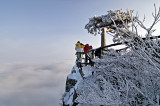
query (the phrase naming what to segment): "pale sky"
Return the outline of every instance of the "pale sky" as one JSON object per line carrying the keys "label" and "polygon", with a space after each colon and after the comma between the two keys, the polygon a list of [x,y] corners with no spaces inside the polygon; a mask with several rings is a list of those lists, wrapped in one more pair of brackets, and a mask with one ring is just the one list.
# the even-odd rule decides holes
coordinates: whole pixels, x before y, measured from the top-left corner
{"label": "pale sky", "polygon": [[[129,9],[134,9],[136,14],[137,10],[142,21],[144,15],[145,13],[146,20],[145,25],[147,26],[151,25],[153,19],[152,16],[152,12],[154,12],[154,2],[158,9],[160,1],[158,0],[0,0],[0,68],[0,86],[1,92],[6,91],[0,97],[0,106],[54,106],[58,106],[59,100],[64,91],[65,84],[65,80],[67,76],[70,72],[75,62],[75,52],[74,47],[76,42],[80,41],[85,44],[87,43],[91,44],[95,48],[100,46],[100,35],[95,36],[88,34],[87,30],[83,28],[88,22],[90,17],[96,15],[98,16],[106,14],[108,10],[113,9],[111,10],[123,9],[124,11],[128,8]],[[160,28],[160,23],[158,23],[155,28],[157,28],[155,35],[160,35],[160,31],[157,30]],[[111,36],[107,35],[107,44],[111,44],[112,40]],[[32,93],[32,91],[37,89],[37,93]],[[17,84],[17,87],[14,87],[14,84]],[[22,88],[20,93],[18,89]],[[17,99],[13,97],[17,95]],[[37,98],[33,100],[29,98]],[[47,97],[49,99],[42,100]],[[41,87],[39,92],[38,87]],[[32,79],[34,79],[34,83],[33,84]],[[35,82],[34,78],[37,78]],[[41,90],[44,91],[42,94]],[[143,30],[141,33],[143,34]],[[25,78],[22,76],[26,76]],[[49,89],[47,88],[49,85]]]}

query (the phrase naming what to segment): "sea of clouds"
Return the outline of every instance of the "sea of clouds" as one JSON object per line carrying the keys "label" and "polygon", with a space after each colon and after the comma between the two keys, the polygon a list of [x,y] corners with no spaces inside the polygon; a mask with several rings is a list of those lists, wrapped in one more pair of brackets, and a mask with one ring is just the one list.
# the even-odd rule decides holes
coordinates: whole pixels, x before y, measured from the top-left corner
{"label": "sea of clouds", "polygon": [[64,92],[65,87],[65,83],[67,75],[69,74],[72,68],[73,64],[71,64],[64,62],[58,63],[41,63],[37,64],[29,63],[0,63],[0,106],[58,106],[60,105],[62,96]]}

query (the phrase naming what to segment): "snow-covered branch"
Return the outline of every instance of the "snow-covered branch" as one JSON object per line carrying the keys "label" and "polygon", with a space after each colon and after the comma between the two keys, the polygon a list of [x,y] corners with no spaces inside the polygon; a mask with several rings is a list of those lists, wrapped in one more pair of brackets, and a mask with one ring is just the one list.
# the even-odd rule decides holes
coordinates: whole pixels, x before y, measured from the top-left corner
{"label": "snow-covered branch", "polygon": [[[85,28],[87,29],[89,33],[96,35],[97,33],[101,31],[101,28],[105,28],[107,29],[106,32],[113,36],[113,41],[116,42],[120,42],[124,43],[128,46],[130,47],[136,52],[142,56],[152,64],[157,70],[158,74],[160,74],[160,59],[159,61],[160,55],[160,43],[159,39],[155,40],[150,39],[150,37],[154,36],[151,34],[156,30],[153,30],[154,26],[159,22],[160,18],[160,7],[157,12],[157,10],[155,5],[154,4],[155,10],[153,14],[152,13],[154,20],[150,27],[149,28],[144,25],[145,17],[143,21],[141,21],[138,19],[138,15],[134,16],[133,14],[133,10],[127,10],[127,12],[123,12],[122,10],[118,10],[114,11],[110,10],[107,15],[97,16],[91,17],[88,24],[86,24]],[[145,37],[147,38],[145,39],[143,39],[140,34],[139,36],[138,29],[140,27],[146,31]]]}
{"label": "snow-covered branch", "polygon": [[108,10],[108,14],[100,16],[95,16],[89,19],[89,21],[87,25],[86,23],[85,29],[87,29],[89,33],[96,35],[100,30],[102,28],[107,28],[109,32],[114,33],[115,29],[116,29],[114,25],[112,20],[114,20],[116,24],[119,28],[123,28],[124,27],[123,23],[129,24],[127,23],[131,22],[131,20],[129,14],[129,13],[133,13],[133,10],[129,10],[126,12],[121,11],[123,10],[118,10],[114,11],[110,10],[109,12]]}

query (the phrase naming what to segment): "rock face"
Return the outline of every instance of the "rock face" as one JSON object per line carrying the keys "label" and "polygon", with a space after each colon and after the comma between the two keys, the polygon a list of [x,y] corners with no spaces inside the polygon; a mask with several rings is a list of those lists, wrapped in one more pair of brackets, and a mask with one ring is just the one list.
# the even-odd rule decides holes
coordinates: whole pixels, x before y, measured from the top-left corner
{"label": "rock face", "polygon": [[78,85],[80,81],[81,80],[82,80],[81,74],[80,73],[78,67],[74,66],[72,70],[71,75],[70,73],[67,77],[66,83],[66,87],[63,99],[63,106],[67,106],[78,105],[75,103],[74,102],[77,97],[77,95],[76,90]]}
{"label": "rock face", "polygon": [[73,79],[71,79],[67,78],[66,85],[66,87],[65,91],[67,92],[71,91],[69,90],[74,87],[77,82],[77,80]]}
{"label": "rock face", "polygon": [[68,75],[66,83],[66,91],[64,94],[63,101],[63,105],[66,106],[133,106],[141,105],[144,106],[148,105],[155,106],[159,106],[160,102],[160,76],[155,73],[156,72],[156,68],[151,64],[147,61],[146,62],[143,58],[131,51],[129,52],[121,52],[109,51],[105,53],[102,59],[94,59],[96,66],[93,67],[89,66],[84,66],[82,69],[83,75],[84,73],[83,79],[80,73],[78,68],[75,66],[73,68],[71,74]]}

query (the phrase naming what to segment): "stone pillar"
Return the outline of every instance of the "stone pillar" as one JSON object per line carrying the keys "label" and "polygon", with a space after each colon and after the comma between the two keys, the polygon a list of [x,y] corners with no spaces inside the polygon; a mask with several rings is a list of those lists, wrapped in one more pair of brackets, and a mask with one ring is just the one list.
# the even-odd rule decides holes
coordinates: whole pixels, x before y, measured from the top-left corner
{"label": "stone pillar", "polygon": [[101,47],[107,46],[106,45],[106,29],[104,28],[102,29],[101,38]]}

